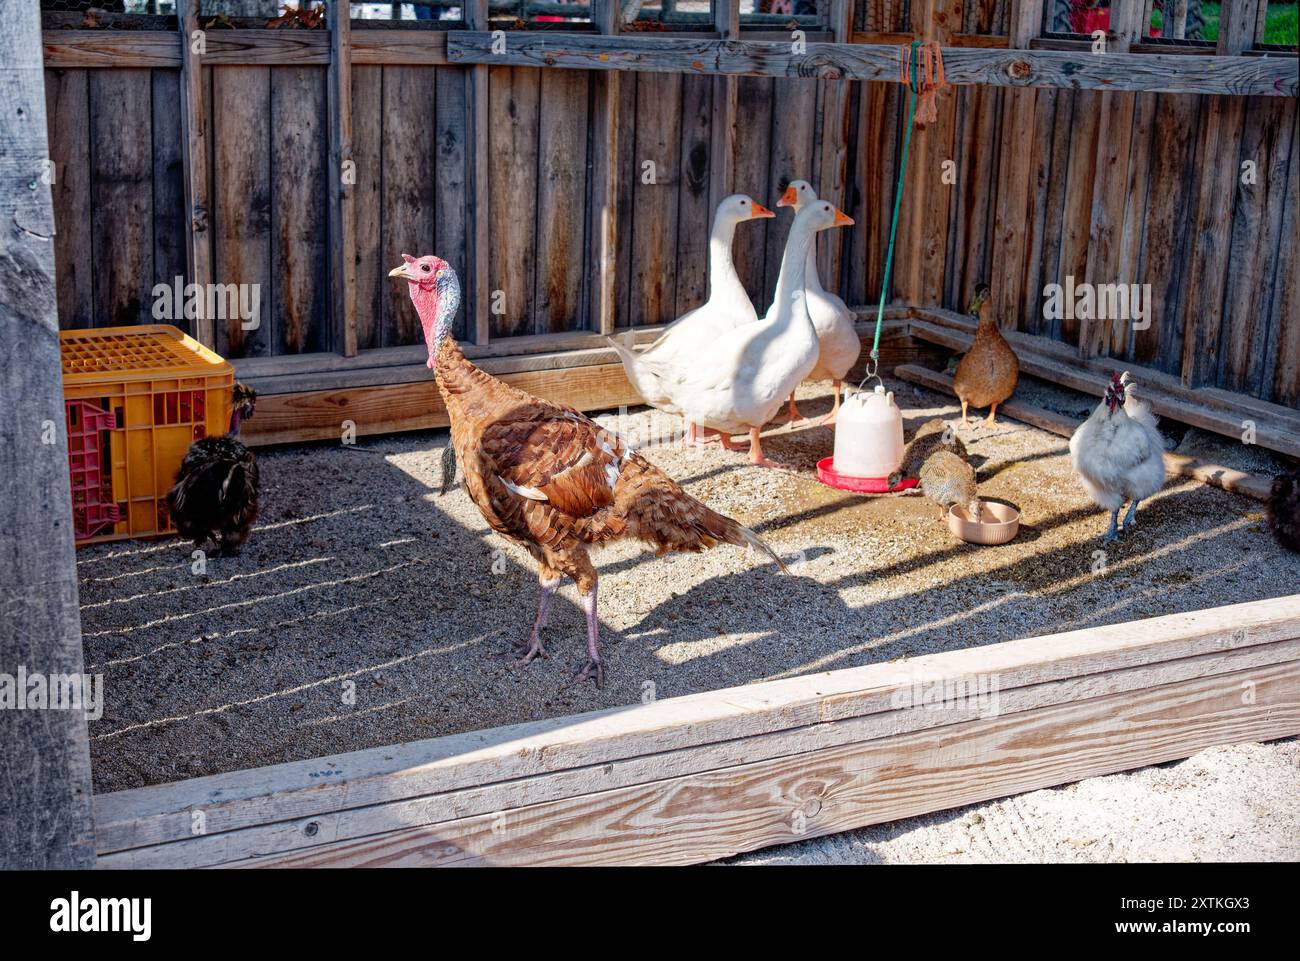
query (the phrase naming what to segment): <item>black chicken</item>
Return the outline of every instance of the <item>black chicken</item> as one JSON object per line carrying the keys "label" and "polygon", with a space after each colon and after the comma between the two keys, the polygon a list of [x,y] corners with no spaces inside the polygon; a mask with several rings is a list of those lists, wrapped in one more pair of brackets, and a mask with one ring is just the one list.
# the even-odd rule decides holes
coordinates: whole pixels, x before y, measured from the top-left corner
{"label": "black chicken", "polygon": [[259,489],[259,473],[255,455],[240,442],[238,436],[242,420],[253,416],[257,392],[238,382],[234,389],[234,402],[229,433],[223,436],[201,438],[191,445],[182,462],[175,484],[168,494],[168,507],[179,534],[200,548],[209,541],[219,546],[223,555],[238,554],[257,516]]}
{"label": "black chicken", "polygon": [[1300,468],[1294,468],[1289,471],[1278,475],[1274,478],[1268,505],[1268,516],[1269,524],[1278,542],[1290,550],[1300,552]]}

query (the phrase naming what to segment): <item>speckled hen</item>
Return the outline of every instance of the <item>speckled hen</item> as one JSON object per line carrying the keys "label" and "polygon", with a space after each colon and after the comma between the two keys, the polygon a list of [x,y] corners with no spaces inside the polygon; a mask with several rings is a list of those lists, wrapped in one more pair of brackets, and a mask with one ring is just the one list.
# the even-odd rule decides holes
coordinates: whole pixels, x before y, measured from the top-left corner
{"label": "speckled hen", "polygon": [[685,493],[676,482],[625,445],[622,439],[573,409],[551,404],[492,377],[467,361],[450,331],[460,300],[459,278],[447,262],[435,256],[403,257],[405,262],[389,274],[404,279],[421,320],[428,349],[428,362],[448,411],[452,441],[469,495],[493,530],[521,544],[538,563],[541,596],[533,629],[518,650],[521,665],[547,655],[541,638],[554,592],[565,575],[576,581],[587,621],[587,660],[573,680],[592,678],[602,687],[604,679],[597,615],[597,573],[587,552],[594,543],[632,538],[652,544],[659,555],[672,551],[697,552],[722,543],[757,546],[781,564],[775,552],[754,533]]}

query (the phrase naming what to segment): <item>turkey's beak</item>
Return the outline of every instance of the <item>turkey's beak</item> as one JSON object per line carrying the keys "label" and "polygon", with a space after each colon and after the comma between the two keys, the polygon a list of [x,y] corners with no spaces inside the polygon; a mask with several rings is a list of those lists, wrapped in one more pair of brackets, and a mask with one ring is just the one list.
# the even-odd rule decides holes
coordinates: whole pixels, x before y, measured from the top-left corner
{"label": "turkey's beak", "polygon": [[766,218],[773,218],[776,216],[773,211],[756,202],[752,203],[753,219]]}
{"label": "turkey's beak", "polygon": [[842,226],[851,226],[855,224],[854,220],[839,209],[836,208],[833,226],[839,227]]}
{"label": "turkey's beak", "polygon": [[778,207],[793,206],[797,203],[797,190],[792,186],[788,186],[782,197],[777,204]]}
{"label": "turkey's beak", "polygon": [[406,263],[391,270],[388,275],[390,277],[398,277],[410,280],[411,278]]}

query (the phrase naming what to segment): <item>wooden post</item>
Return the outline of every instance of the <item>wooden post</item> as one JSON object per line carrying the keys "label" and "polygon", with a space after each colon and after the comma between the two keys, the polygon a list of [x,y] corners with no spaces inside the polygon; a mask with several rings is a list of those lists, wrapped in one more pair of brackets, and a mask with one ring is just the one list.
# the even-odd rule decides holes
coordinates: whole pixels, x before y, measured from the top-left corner
{"label": "wooden post", "polygon": [[24,0],[0,0],[0,158],[0,358],[0,476],[4,489],[0,507],[0,671],[14,681],[24,671],[28,680],[12,690],[20,703],[0,708],[0,868],[90,868],[95,862],[86,712],[82,709],[61,709],[33,700],[31,682],[38,674],[48,681],[82,677],[83,665],[54,277],[54,218],[48,172],[47,119],[39,7]]}
{"label": "wooden post", "polygon": [[[201,32],[199,0],[184,0],[177,6],[181,49],[181,89],[180,110],[187,219],[186,258],[191,282],[203,286],[212,282],[211,239],[208,210],[209,182],[207,128],[207,118],[201,57],[194,49]],[[209,348],[216,348],[214,318],[204,316],[197,319],[193,333],[196,339]]]}
{"label": "wooden post", "polygon": [[[488,165],[489,68],[485,65],[475,65],[469,70],[467,98],[467,126],[470,149],[467,176],[470,230],[468,239],[469,259],[467,270],[470,280],[465,293],[467,300],[467,331],[471,333],[475,345],[486,346],[490,336],[489,246],[490,224],[490,187]],[[466,27],[470,30],[485,31],[490,29],[488,0],[467,0],[465,8]]]}
{"label": "wooden post", "polygon": [[331,311],[334,349],[347,358],[357,355],[357,330],[356,307],[357,266],[354,201],[356,174],[352,148],[352,93],[350,19],[350,3],[344,0],[329,5],[330,61],[328,80],[329,112],[330,207],[329,220],[331,260]]}
{"label": "wooden post", "polygon": [[1029,46],[1030,41],[1042,35],[1044,0],[1013,0],[1010,18],[1010,45],[1015,48],[1025,48]]}
{"label": "wooden post", "polygon": [[[592,271],[590,280],[592,328],[604,334],[613,334],[616,322],[617,212],[618,184],[620,72],[603,72],[593,78],[592,157],[592,173],[589,235],[592,239]],[[617,0],[592,0],[592,19],[601,35],[616,35],[620,29],[620,8]]]}
{"label": "wooden post", "polygon": [[1144,32],[1140,28],[1142,17],[1145,11],[1147,0],[1112,0],[1110,11],[1111,20],[1108,41],[1108,51],[1113,52],[1128,52],[1133,44],[1141,39]]}
{"label": "wooden post", "polygon": [[[733,191],[735,166],[734,148],[735,140],[735,126],[738,107],[738,78],[729,77],[714,77],[710,155],[710,209],[715,212],[722,200]],[[740,35],[739,18],[739,0],[711,0],[715,28],[721,40],[738,40]]]}
{"label": "wooden post", "polygon": [[1262,17],[1261,8],[1266,8],[1266,0],[1232,0],[1232,2],[1222,4],[1216,54],[1223,56],[1239,55],[1253,48]]}
{"label": "wooden post", "polygon": [[[856,85],[843,81],[822,81],[822,132],[817,193],[842,209],[848,202],[848,146],[851,122],[852,91]],[[842,293],[842,270],[846,246],[852,243],[851,231],[837,231],[830,234],[824,234],[819,253],[818,269],[821,282],[825,289]],[[836,43],[848,43],[851,35],[855,0],[831,0],[829,25]]]}

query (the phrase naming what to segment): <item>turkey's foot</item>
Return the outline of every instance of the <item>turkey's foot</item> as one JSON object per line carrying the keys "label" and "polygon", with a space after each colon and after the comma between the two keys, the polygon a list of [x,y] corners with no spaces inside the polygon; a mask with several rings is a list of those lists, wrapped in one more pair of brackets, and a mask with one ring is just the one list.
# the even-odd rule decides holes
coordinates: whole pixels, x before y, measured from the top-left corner
{"label": "turkey's foot", "polygon": [[540,582],[541,590],[536,618],[528,639],[515,645],[509,656],[516,658],[513,663],[517,666],[526,666],[539,657],[548,658],[541,635],[547,621],[552,598],[560,582],[559,576],[547,580],[544,573]]}
{"label": "turkey's foot", "polygon": [[546,659],[550,656],[539,633],[535,632],[530,638],[522,642],[517,642],[508,656],[514,658],[512,662],[514,666],[521,667],[526,666],[538,658]]}
{"label": "turkey's foot", "polygon": [[604,688],[603,664],[599,648],[599,629],[597,615],[597,590],[595,586],[581,597],[587,623],[587,661],[583,666],[562,689],[566,689],[592,676],[598,689]]}

